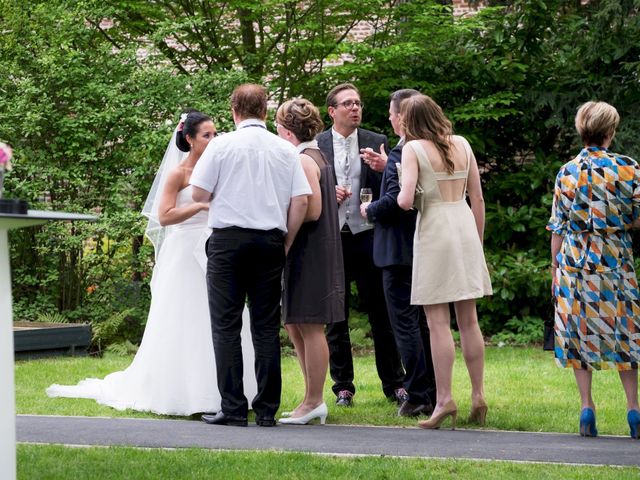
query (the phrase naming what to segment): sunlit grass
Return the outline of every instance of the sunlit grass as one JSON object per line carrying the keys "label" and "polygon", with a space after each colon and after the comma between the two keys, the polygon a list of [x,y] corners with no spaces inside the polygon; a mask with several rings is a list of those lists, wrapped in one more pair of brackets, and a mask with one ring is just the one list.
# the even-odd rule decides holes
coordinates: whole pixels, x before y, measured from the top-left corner
{"label": "sunlit grass", "polygon": [[640,475],[640,469],[607,467],[456,460],[422,459],[404,459],[384,457],[337,457],[298,453],[252,452],[223,452],[198,449],[150,450],[120,447],[98,448],[75,448],[58,446],[18,445],[18,478],[26,480],[107,479],[223,479],[227,480],[252,478],[286,480],[291,479],[344,478],[369,480],[399,478],[405,480],[438,478],[475,479],[479,478],[502,479],[524,478],[547,479],[606,479],[618,480],[636,478]]}
{"label": "sunlit grass", "polygon": [[[487,429],[578,433],[579,399],[572,370],[556,368],[551,354],[534,348],[490,347],[486,352],[485,387],[489,409]],[[85,399],[47,398],[44,389],[52,383],[73,384],[87,377],[101,378],[111,372],[125,368],[133,358],[108,355],[103,358],[58,358],[16,362],[17,412],[24,414],[71,415],[160,418],[156,415],[127,410],[121,412]],[[415,426],[415,420],[396,417],[396,405],[388,402],[383,394],[371,354],[355,357],[355,380],[357,391],[352,409],[334,407],[330,380],[326,382],[325,397],[330,410],[327,422],[337,424]],[[594,373],[593,393],[597,407],[598,429],[601,434],[628,435],[624,397],[617,373],[606,371]],[[281,410],[290,410],[300,401],[303,393],[303,384],[297,361],[292,355],[283,358],[283,389]],[[459,426],[465,428],[470,405],[470,385],[462,359],[457,357],[454,375],[454,394],[459,410]]]}

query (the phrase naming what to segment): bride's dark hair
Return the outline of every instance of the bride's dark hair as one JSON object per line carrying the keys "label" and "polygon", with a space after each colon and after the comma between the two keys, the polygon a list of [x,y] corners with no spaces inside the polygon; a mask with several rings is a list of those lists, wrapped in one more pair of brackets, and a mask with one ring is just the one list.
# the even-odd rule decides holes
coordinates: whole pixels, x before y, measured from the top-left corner
{"label": "bride's dark hair", "polygon": [[198,132],[200,124],[206,121],[211,121],[210,117],[196,110],[190,110],[184,113],[188,113],[186,118],[182,123],[182,128],[178,128],[178,132],[176,134],[176,144],[179,149],[184,152],[190,151],[190,145],[186,138],[187,135],[194,138]]}

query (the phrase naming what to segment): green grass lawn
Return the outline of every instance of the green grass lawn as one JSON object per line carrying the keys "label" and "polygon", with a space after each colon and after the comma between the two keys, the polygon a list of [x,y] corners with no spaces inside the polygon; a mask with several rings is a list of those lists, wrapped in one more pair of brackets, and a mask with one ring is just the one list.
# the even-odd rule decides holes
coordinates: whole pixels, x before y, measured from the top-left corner
{"label": "green grass lawn", "polygon": [[435,478],[476,479],[480,477],[494,479],[532,478],[539,479],[605,479],[618,480],[638,478],[638,469],[630,468],[528,464],[522,463],[455,460],[415,459],[380,457],[341,457],[296,453],[256,452],[223,452],[198,449],[150,450],[118,447],[100,448],[78,448],[57,446],[19,445],[18,450],[18,479],[31,480],[44,479],[48,480],[85,479],[90,480],[107,478],[111,480],[128,479],[246,479],[339,479],[344,478],[369,480],[400,478],[404,480]]}
{"label": "green grass lawn", "polygon": [[[578,433],[579,399],[572,371],[556,367],[551,354],[534,348],[491,347],[486,350],[485,386],[489,409],[487,429]],[[21,361],[16,362],[16,384],[17,412],[23,414],[72,415],[158,418],[160,416],[128,410],[121,412],[85,399],[47,398],[45,388],[52,383],[73,384],[86,377],[103,377],[110,372],[126,368],[132,357],[107,356],[102,358],[62,358]],[[357,392],[353,408],[335,408],[328,380],[325,397],[330,407],[328,423],[343,424],[400,426],[415,426],[415,420],[396,417],[396,406],[384,399],[371,354],[355,357],[355,371]],[[599,434],[628,435],[624,397],[617,373],[607,371],[594,373],[594,397],[597,407]],[[283,381],[282,410],[290,410],[300,401],[303,390],[302,378],[295,357],[287,356],[283,359]],[[464,364],[459,356],[455,366],[454,393],[459,409],[459,428],[472,427],[465,422],[470,406],[470,387]]]}

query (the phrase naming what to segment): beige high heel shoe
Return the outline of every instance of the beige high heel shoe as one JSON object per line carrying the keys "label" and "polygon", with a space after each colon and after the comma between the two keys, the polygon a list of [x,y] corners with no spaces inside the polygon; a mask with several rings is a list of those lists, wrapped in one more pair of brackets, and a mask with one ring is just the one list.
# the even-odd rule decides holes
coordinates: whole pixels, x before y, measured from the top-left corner
{"label": "beige high heel shoe", "polygon": [[428,420],[418,422],[419,428],[430,429],[439,429],[443,421],[450,416],[452,421],[452,430],[455,430],[457,413],[457,406],[453,400],[451,400],[445,404],[441,411],[436,414],[431,416]]}
{"label": "beige high heel shoe", "polygon": [[481,426],[485,426],[486,422],[486,417],[488,409],[487,403],[483,400],[476,405],[473,405],[470,412],[469,419],[468,418],[469,423],[477,423]]}

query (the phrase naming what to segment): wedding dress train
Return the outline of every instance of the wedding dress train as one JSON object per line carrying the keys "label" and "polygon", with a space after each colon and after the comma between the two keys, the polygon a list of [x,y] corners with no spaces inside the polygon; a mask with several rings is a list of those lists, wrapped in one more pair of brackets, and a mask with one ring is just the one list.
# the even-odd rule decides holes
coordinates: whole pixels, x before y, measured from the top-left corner
{"label": "wedding dress train", "polygon": [[[207,212],[201,212],[182,223],[169,227],[155,266],[151,283],[152,299],[146,327],[140,347],[128,369],[107,375],[104,379],[88,378],[72,386],[52,384],[45,392],[52,397],[90,398],[119,410],[128,409],[153,412],[159,414],[185,416],[200,412],[217,412],[222,400],[218,391],[204,268],[204,243],[208,235],[206,227]],[[250,404],[257,391],[254,367],[254,352],[251,340],[248,311],[246,306],[243,313],[242,345],[244,370],[244,392]],[[191,201],[191,188],[187,187],[178,193],[176,205],[184,205]]]}

